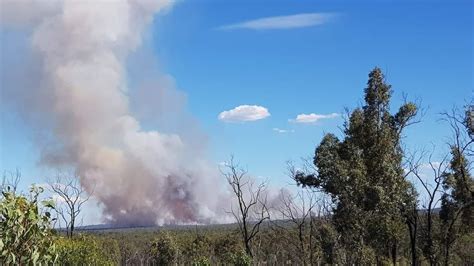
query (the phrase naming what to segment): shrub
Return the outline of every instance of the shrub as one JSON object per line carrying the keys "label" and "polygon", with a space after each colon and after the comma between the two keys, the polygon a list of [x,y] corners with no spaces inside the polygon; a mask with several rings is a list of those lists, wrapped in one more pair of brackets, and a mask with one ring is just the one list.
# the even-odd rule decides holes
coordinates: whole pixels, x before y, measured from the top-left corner
{"label": "shrub", "polygon": [[117,241],[118,240],[102,237],[98,238],[96,238],[100,247],[103,251],[104,255],[105,253],[111,262],[112,261],[115,265],[121,264],[121,258],[122,260],[120,247]]}
{"label": "shrub", "polygon": [[[210,258],[212,251],[212,245],[211,241],[207,236],[200,234],[198,234],[193,240],[186,248],[187,257],[193,261],[203,261],[205,257],[206,258]],[[207,265],[205,264],[197,264],[200,265]]]}
{"label": "shrub", "polygon": [[[33,186],[30,190],[30,197],[28,198],[22,195],[17,195],[12,191],[7,188],[2,194],[0,205],[0,264],[47,264],[54,263],[56,259],[54,236],[51,227],[51,216],[49,210],[54,207],[52,201],[48,200],[39,202],[38,197],[43,191],[42,188]],[[38,205],[43,207],[41,210]]]}
{"label": "shrub", "polygon": [[74,238],[66,238],[62,237],[57,240],[58,254],[58,263],[61,265],[113,265],[117,264],[116,258],[114,258],[115,254],[119,253],[118,249],[118,245],[116,246],[117,250],[110,253],[105,252],[102,245],[94,238],[90,236],[79,235],[78,237]]}
{"label": "shrub", "polygon": [[224,236],[216,240],[214,244],[214,253],[223,264],[232,264],[234,260],[236,254],[240,253],[243,249],[238,240],[238,236],[231,234],[225,234]]}
{"label": "shrub", "polygon": [[231,264],[235,265],[236,266],[250,266],[252,263],[252,258],[243,251],[239,251],[241,252],[233,253],[231,256]]}
{"label": "shrub", "polygon": [[150,250],[151,260],[158,265],[168,265],[173,264],[176,262],[179,249],[175,241],[168,233],[161,234],[152,244]]}
{"label": "shrub", "polygon": [[200,256],[202,257],[195,258],[192,263],[192,266],[210,266],[211,264],[211,263],[208,257],[204,256]]}

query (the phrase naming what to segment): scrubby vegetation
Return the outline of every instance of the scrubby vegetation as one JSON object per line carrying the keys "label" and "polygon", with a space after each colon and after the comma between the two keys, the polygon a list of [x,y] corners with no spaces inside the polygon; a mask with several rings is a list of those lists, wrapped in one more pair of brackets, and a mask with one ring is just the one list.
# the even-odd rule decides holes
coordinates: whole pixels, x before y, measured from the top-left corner
{"label": "scrubby vegetation", "polygon": [[[19,194],[9,185],[3,184],[0,206],[0,263],[6,264],[115,265],[273,265],[277,264],[302,265],[474,265],[474,232],[473,228],[474,182],[471,172],[474,136],[474,111],[471,105],[460,111],[456,109],[441,115],[452,132],[447,151],[440,161],[434,161],[424,152],[407,152],[402,143],[406,127],[418,122],[419,106],[407,101],[393,115],[390,111],[391,87],[386,82],[380,69],[376,68],[369,75],[363,106],[348,112],[342,136],[327,134],[316,148],[313,161],[304,167],[289,166],[290,176],[300,189],[298,195],[282,195],[279,207],[268,205],[266,194],[266,183],[255,183],[231,160],[223,174],[234,194],[238,206],[229,210],[235,219],[235,224],[167,227],[121,230],[99,230],[81,231],[73,235],[74,227],[67,226],[67,233],[53,230],[51,210],[55,208],[51,201],[40,202],[38,197],[42,190],[33,186],[29,196]],[[433,176],[427,176],[421,173],[421,167],[427,167]]]}
{"label": "scrubby vegetation", "polygon": [[58,259],[58,264],[63,265],[117,265],[120,261],[120,256],[121,256],[118,244],[115,240],[107,239],[98,239],[92,236],[84,234],[74,238],[66,238],[59,235],[56,240]]}
{"label": "scrubby vegetation", "polygon": [[50,209],[54,207],[52,201],[45,201],[39,202],[38,196],[42,192],[42,188],[32,186],[29,196],[17,195],[15,190],[10,186],[2,186],[3,189],[0,204],[0,262],[7,264],[46,264],[54,262],[57,256],[55,245],[55,239],[51,227],[51,216]]}

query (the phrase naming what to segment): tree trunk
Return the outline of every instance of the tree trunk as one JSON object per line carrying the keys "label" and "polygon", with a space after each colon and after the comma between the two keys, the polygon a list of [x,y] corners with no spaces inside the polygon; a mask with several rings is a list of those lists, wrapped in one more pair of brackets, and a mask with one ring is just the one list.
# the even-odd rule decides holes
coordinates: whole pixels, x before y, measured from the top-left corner
{"label": "tree trunk", "polygon": [[245,241],[245,247],[247,255],[250,255],[248,256],[253,257],[252,251],[251,250],[249,241]]}
{"label": "tree trunk", "polygon": [[312,242],[313,234],[313,219],[310,215],[310,227],[309,244],[309,253],[310,251],[309,258],[310,260],[309,265],[313,265],[313,246]]}
{"label": "tree trunk", "polygon": [[72,238],[73,236],[73,232],[75,228],[75,219],[73,215],[71,215],[70,231],[70,236],[68,237]]}
{"label": "tree trunk", "polygon": [[306,257],[304,246],[303,228],[303,225],[299,225],[299,240],[300,244],[301,254],[303,265],[306,265],[306,260],[305,255]]}
{"label": "tree trunk", "polygon": [[253,257],[252,250],[251,252],[250,242],[251,240],[249,236],[247,221],[245,216],[244,215],[242,222],[243,230],[242,235],[243,233],[243,238],[245,246],[246,253],[251,257]]}
{"label": "tree trunk", "polygon": [[431,200],[428,206],[427,220],[428,240],[428,244],[429,260],[431,266],[435,265],[433,250],[433,246],[432,227],[432,215],[431,210],[432,212],[431,205]]}
{"label": "tree trunk", "polygon": [[444,265],[447,266],[449,265],[450,247],[451,245],[450,246],[450,241],[449,236],[446,236],[445,252],[444,257]]}
{"label": "tree trunk", "polygon": [[412,266],[416,266],[417,264],[417,252],[416,247],[417,227],[417,219],[416,214],[417,216],[416,212],[414,218],[413,222],[410,222],[408,217],[406,223],[409,230],[410,241],[411,255],[411,261]]}
{"label": "tree trunk", "polygon": [[397,264],[397,243],[398,245],[397,241],[394,241],[393,245],[392,243],[391,254],[392,258],[392,262],[394,266]]}

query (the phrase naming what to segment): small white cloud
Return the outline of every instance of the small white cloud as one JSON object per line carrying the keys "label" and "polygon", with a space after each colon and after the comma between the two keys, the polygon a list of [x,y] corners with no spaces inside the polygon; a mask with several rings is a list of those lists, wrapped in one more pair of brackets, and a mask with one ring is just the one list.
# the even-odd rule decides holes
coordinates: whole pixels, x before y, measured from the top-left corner
{"label": "small white cloud", "polygon": [[327,114],[318,114],[312,113],[310,114],[300,114],[294,119],[289,119],[289,122],[300,123],[305,123],[309,124],[311,123],[315,123],[321,120],[326,119],[330,119],[334,118],[339,117],[339,114],[335,113]]}
{"label": "small white cloud", "polygon": [[241,105],[231,110],[221,112],[218,116],[218,119],[225,122],[241,122],[254,121],[264,119],[270,116],[268,109],[264,107],[255,105]]}
{"label": "small white cloud", "polygon": [[337,15],[334,13],[302,13],[293,15],[281,16],[268,17],[251,20],[229,25],[222,26],[218,28],[222,30],[245,29],[259,30],[278,29],[287,29],[307,27],[325,24],[335,17]]}
{"label": "small white cloud", "polygon": [[283,129],[277,128],[273,128],[273,132],[274,130],[275,132],[284,134],[287,133],[292,133],[296,131],[292,129],[292,130]]}

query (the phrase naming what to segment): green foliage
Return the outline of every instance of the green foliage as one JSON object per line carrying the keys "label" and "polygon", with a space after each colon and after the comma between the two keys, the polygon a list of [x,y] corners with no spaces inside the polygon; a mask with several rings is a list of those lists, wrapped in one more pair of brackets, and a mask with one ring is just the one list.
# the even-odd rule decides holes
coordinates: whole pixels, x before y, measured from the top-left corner
{"label": "green foliage", "polygon": [[201,257],[194,258],[194,259],[192,263],[193,266],[210,266],[211,264],[211,263],[208,257],[204,256],[199,256]]}
{"label": "green foliage", "polygon": [[471,105],[467,106],[465,114],[464,124],[467,130],[467,132],[470,138],[473,139],[474,137],[474,106],[471,102]]}
{"label": "green foliage", "polygon": [[319,246],[320,246],[322,250],[323,256],[322,260],[324,264],[328,264],[331,265],[336,264],[336,251],[337,237],[337,233],[333,227],[329,224],[325,223],[323,223],[319,226],[318,230],[319,240]]}
{"label": "green foliage", "polygon": [[152,243],[150,252],[152,261],[160,265],[169,265],[175,263],[177,260],[179,249],[174,238],[168,233],[163,233]]}
{"label": "green foliage", "polygon": [[221,237],[217,239],[214,244],[214,252],[216,256],[220,259],[221,263],[229,265],[250,265],[251,261],[252,261],[251,257],[246,254],[241,244],[238,240],[238,236],[234,234],[226,234]]}
{"label": "green foliage", "polygon": [[452,261],[453,264],[458,264],[458,265],[469,262],[472,264],[474,261],[474,234],[472,231],[471,233],[465,234],[461,236],[460,237],[457,242],[454,248],[457,262],[456,261]]}
{"label": "green foliage", "polygon": [[440,214],[441,219],[446,223],[456,218],[457,211],[461,217],[464,231],[465,230],[472,230],[474,217],[474,178],[470,175],[468,167],[468,161],[458,146],[453,146],[451,150],[452,158],[450,164],[450,172],[446,174],[443,184],[446,191],[442,198],[442,208]]}
{"label": "green foliage", "polygon": [[38,187],[33,186],[30,191],[30,198],[21,195],[17,195],[12,191],[8,190],[2,191],[2,195],[0,203],[0,264],[46,264],[53,263],[56,259],[54,239],[53,233],[50,226],[51,218],[49,210],[54,207],[52,201],[48,200],[39,202],[38,198],[43,189]]}
{"label": "green foliage", "polygon": [[231,254],[230,261],[232,265],[239,266],[250,266],[252,263],[252,257],[251,257],[248,255],[242,249],[242,251],[235,253]]}
{"label": "green foliage", "polygon": [[[470,172],[470,167],[468,159],[470,147],[473,141],[471,113],[472,109],[466,112],[466,117],[462,123],[453,116],[454,123],[451,124],[454,129],[455,135],[454,143],[451,144],[451,159],[448,171],[444,174],[443,187],[445,190],[441,198],[441,209],[439,215],[441,221],[441,225],[440,229],[441,233],[442,250],[445,265],[449,263],[452,257],[451,250],[460,236],[464,235],[468,235],[472,236],[474,225],[474,179]],[[464,141],[461,137],[464,133],[469,136]],[[462,132],[459,124],[463,124],[465,132]]]}
{"label": "green foliage", "polygon": [[333,219],[337,230],[343,237],[342,242],[351,253],[355,261],[361,261],[371,257],[369,250],[373,249],[380,258],[389,254],[395,259],[397,255],[397,245],[403,236],[404,220],[401,210],[406,204],[407,197],[410,193],[411,185],[404,177],[402,165],[403,151],[401,147],[401,138],[403,130],[417,113],[417,106],[412,103],[407,103],[400,107],[398,112],[394,115],[390,114],[389,107],[391,95],[391,86],[385,83],[384,76],[379,68],[375,68],[369,75],[369,79],[365,92],[365,105],[353,111],[345,124],[344,139],[340,141],[334,134],[327,134],[316,149],[314,159],[314,164],[318,170],[317,174],[307,175],[300,173],[295,177],[301,185],[319,188],[328,193],[336,204]]}
{"label": "green foliage", "polygon": [[58,263],[61,265],[113,265],[118,264],[119,255],[118,245],[108,242],[108,246],[106,250],[104,243],[93,237],[84,235],[81,235],[74,238],[66,238],[62,237],[57,240],[58,254]]}
{"label": "green foliage", "polygon": [[97,238],[96,236],[95,240],[99,246],[99,247],[102,251],[103,254],[105,254],[109,261],[116,265],[120,264],[121,260],[121,254],[119,245],[117,241],[118,240],[106,238]]}
{"label": "green foliage", "polygon": [[238,239],[238,235],[232,234],[226,234],[222,236],[215,240],[214,247],[214,252],[217,256],[222,257],[226,257],[228,253],[229,254],[242,250],[240,243],[237,239]]}
{"label": "green foliage", "polygon": [[197,234],[192,242],[188,244],[188,247],[186,247],[185,252],[188,258],[192,259],[194,261],[205,261],[202,259],[206,258],[210,258],[212,251],[212,244],[209,238],[209,237],[206,236],[202,234]]}

